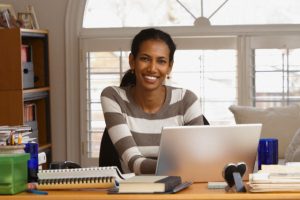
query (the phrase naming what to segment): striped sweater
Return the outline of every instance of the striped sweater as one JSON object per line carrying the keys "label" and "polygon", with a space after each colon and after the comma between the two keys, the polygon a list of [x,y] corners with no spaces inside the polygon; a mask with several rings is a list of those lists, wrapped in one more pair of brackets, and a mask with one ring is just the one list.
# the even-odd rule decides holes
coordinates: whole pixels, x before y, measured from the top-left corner
{"label": "striped sweater", "polygon": [[200,102],[195,94],[189,90],[167,86],[166,87],[166,98],[164,103],[160,110],[154,114],[150,114],[143,111],[134,101],[131,95],[129,87],[106,87],[101,94],[101,102],[107,129],[110,137],[120,157],[124,170],[133,172],[137,174],[142,174],[155,173],[157,159],[162,127],[167,126],[199,125],[203,125],[203,119],[200,106]]}

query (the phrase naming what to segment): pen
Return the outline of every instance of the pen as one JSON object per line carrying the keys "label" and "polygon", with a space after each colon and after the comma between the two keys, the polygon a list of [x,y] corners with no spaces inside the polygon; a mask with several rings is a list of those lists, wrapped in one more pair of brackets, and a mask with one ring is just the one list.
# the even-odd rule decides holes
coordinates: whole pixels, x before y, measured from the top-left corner
{"label": "pen", "polygon": [[22,135],[23,134],[19,133],[18,138],[18,143],[19,145],[22,144]]}
{"label": "pen", "polygon": [[28,189],[27,192],[40,195],[48,195],[48,193],[49,192],[40,190],[32,189]]}
{"label": "pen", "polygon": [[177,186],[173,189],[172,193],[175,193],[180,191],[188,187],[194,183],[191,181],[186,181],[188,182],[183,182],[183,183]]}
{"label": "pen", "polygon": [[10,136],[10,145],[14,145],[15,144],[14,137],[14,133],[15,132],[11,131]]}

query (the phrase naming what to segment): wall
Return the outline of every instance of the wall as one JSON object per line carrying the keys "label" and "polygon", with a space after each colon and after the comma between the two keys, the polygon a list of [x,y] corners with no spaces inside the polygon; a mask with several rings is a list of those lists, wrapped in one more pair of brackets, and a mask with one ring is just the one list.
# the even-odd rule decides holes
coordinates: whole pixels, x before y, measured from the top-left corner
{"label": "wall", "polygon": [[13,5],[16,12],[26,11],[26,5],[33,5],[38,19],[39,24],[41,29],[49,29],[49,49],[50,71],[51,97],[51,119],[52,123],[51,127],[52,133],[53,160],[66,160],[66,85],[65,55],[65,17],[68,1],[69,0],[2,0],[0,3],[8,3]]}

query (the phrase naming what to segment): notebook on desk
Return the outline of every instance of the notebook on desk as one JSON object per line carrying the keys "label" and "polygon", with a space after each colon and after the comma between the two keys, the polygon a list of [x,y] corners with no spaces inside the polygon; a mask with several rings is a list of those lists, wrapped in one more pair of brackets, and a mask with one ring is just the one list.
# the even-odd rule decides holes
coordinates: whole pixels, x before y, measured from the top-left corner
{"label": "notebook on desk", "polygon": [[223,181],[222,172],[225,165],[229,163],[235,163],[243,161],[247,164],[247,169],[244,176],[244,180],[248,179],[248,174],[253,172],[262,125],[260,124],[243,124],[239,125],[225,125],[195,126],[163,127],[156,171],[156,175],[173,175],[180,176],[185,181],[204,182],[219,181]]}

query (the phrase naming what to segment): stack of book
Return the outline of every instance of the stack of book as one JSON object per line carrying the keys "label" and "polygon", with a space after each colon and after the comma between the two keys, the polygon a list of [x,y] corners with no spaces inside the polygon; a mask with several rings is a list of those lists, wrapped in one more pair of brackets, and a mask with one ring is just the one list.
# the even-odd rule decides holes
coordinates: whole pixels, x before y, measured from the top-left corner
{"label": "stack of book", "polygon": [[286,165],[263,165],[261,170],[260,170],[256,173],[254,173],[249,175],[249,181],[248,183],[250,188],[250,192],[299,192],[300,190],[300,165],[298,164],[296,165],[292,164],[288,164]]}
{"label": "stack of book", "polygon": [[30,138],[30,134],[32,133],[32,130],[30,126],[26,126],[20,125],[22,126],[0,126],[0,154],[9,154],[20,153],[24,153],[24,144],[25,144],[33,140],[35,138]]}

